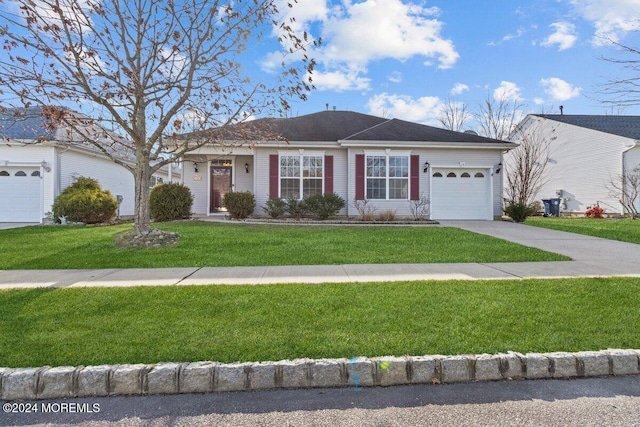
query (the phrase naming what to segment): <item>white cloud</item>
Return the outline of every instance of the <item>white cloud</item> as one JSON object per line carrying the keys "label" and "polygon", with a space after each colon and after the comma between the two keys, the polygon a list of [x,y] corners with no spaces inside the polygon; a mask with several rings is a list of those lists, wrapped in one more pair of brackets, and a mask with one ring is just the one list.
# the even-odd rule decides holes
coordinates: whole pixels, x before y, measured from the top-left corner
{"label": "white cloud", "polygon": [[592,42],[596,45],[604,45],[608,44],[609,40],[617,41],[628,32],[640,30],[640,2],[637,0],[569,0],[575,10],[585,19],[593,23],[595,27],[595,33]]}
{"label": "white cloud", "polygon": [[541,43],[542,46],[551,47],[557,44],[559,52],[570,48],[574,46],[577,40],[575,24],[567,22],[557,22],[550,25],[555,31]]}
{"label": "white cloud", "polygon": [[435,17],[440,11],[436,8],[428,8],[413,4],[406,4],[399,0],[366,0],[360,3],[345,2],[339,11],[335,11],[324,23],[322,39],[326,42],[326,47],[321,49],[322,59],[326,62],[348,62],[352,64],[366,65],[368,62],[385,58],[393,58],[403,61],[415,56],[437,59],[440,68],[451,68],[459,57],[451,40],[445,39],[440,35],[444,24]]}
{"label": "white cloud", "polygon": [[466,91],[470,90],[469,86],[465,84],[461,83],[456,83],[449,93],[452,95],[459,95]]}
{"label": "white cloud", "polygon": [[493,91],[493,96],[496,101],[520,101],[524,99],[521,96],[521,89],[515,83],[506,81],[501,81],[500,86]]}
{"label": "white cloud", "polygon": [[[33,4],[28,6],[28,15],[18,2],[9,2],[10,7],[14,9],[18,9],[23,18],[32,18],[33,13],[40,19],[50,25],[62,26],[62,22],[60,14],[65,18],[65,23],[75,32],[88,33],[93,31],[93,24],[89,16],[94,11],[95,5],[88,0],[60,0],[59,4],[60,10],[55,10],[51,3],[39,2],[33,2]],[[52,35],[51,30],[47,34]]]}
{"label": "white cloud", "polygon": [[502,41],[509,41],[514,39],[519,38],[526,33],[526,30],[523,28],[518,28],[518,29],[516,33],[512,33],[505,35],[502,39]]}
{"label": "white cloud", "polygon": [[553,100],[563,101],[579,96],[582,90],[582,88],[574,86],[567,82],[561,79],[557,78],[549,78],[547,79],[541,79],[540,83],[544,88],[545,93],[551,96]]}
{"label": "white cloud", "polygon": [[333,90],[337,92],[342,92],[346,90],[369,90],[371,79],[361,76],[360,71],[356,70],[322,72],[315,70],[312,76],[313,83],[318,90]]}
{"label": "white cloud", "polygon": [[[386,59],[405,61],[414,57],[422,57],[425,67],[437,62],[438,69],[452,68],[460,57],[452,41],[442,36],[443,22],[438,19],[439,9],[435,7],[427,7],[421,4],[406,3],[401,0],[366,0],[359,2],[344,0],[332,7],[327,6],[327,0],[300,0],[296,3],[292,2],[293,7],[288,7],[288,0],[279,0],[281,4],[280,9],[286,11],[284,16],[285,20],[299,36],[307,32],[310,41],[313,33],[322,38],[322,45],[318,47],[310,47],[309,52],[319,63],[318,69],[324,68],[328,74],[346,68],[366,68],[370,62]],[[264,70],[275,70],[274,65],[283,62],[271,54],[260,63]],[[274,29],[275,33],[282,37],[281,30]],[[287,40],[282,40],[282,45],[287,48]],[[397,76],[390,76],[392,81]]]}
{"label": "white cloud", "polygon": [[401,72],[397,71],[393,71],[390,75],[387,76],[387,78],[390,82],[394,83],[398,83],[402,82],[403,76]]}
{"label": "white cloud", "polygon": [[414,122],[434,125],[438,123],[437,119],[442,107],[442,101],[437,97],[422,97],[415,99],[409,96],[383,93],[370,98],[368,102],[369,113],[380,116],[405,120]]}

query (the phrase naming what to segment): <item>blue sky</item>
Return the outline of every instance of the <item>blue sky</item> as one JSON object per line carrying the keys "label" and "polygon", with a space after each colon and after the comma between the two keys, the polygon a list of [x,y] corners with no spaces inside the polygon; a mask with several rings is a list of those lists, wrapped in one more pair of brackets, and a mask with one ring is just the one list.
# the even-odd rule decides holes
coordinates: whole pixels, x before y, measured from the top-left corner
{"label": "blue sky", "polygon": [[[611,39],[632,45],[640,39],[640,0],[448,0],[299,0],[287,13],[295,17],[297,28],[323,40],[323,46],[310,52],[319,64],[313,79],[317,88],[306,102],[295,102],[290,115],[300,115],[324,110],[326,106],[435,125],[443,102],[448,99],[466,103],[473,112],[486,97],[502,96],[522,103],[522,115],[531,112],[559,113],[558,106],[563,105],[565,114],[640,114],[640,107],[631,107],[621,110],[599,103],[601,86],[607,78],[621,75],[621,68],[599,58],[616,56],[616,51],[606,40]],[[271,51],[257,53],[256,66],[267,73],[272,69]]]}

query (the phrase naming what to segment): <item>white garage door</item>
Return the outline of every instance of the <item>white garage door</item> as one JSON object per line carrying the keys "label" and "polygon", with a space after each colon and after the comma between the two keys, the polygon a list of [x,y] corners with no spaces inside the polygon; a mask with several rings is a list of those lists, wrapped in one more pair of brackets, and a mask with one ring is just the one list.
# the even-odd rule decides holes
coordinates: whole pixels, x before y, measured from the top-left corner
{"label": "white garage door", "polygon": [[12,167],[0,166],[0,222],[39,222],[42,220],[41,203],[41,187],[40,172],[39,168],[29,167]]}
{"label": "white garage door", "polygon": [[433,168],[431,179],[431,219],[476,219],[489,220],[493,219],[491,190],[489,169],[463,168]]}

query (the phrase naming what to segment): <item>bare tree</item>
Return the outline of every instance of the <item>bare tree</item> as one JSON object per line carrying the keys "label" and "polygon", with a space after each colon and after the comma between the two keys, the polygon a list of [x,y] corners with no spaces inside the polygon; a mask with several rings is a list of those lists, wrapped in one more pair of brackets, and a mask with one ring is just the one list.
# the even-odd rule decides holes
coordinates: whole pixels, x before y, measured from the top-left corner
{"label": "bare tree", "polygon": [[[0,31],[4,52],[0,59],[0,109],[41,106],[52,123],[61,123],[82,137],[83,143],[92,145],[133,173],[135,184],[135,229],[138,234],[149,233],[149,180],[156,170],[204,144],[219,142],[219,133],[251,116],[270,111],[288,111],[291,98],[305,99],[308,91],[312,89],[311,76],[316,61],[306,56],[306,48],[315,41],[306,33],[300,34],[293,30],[292,18],[283,22],[275,0],[68,0],[0,0]],[[255,81],[249,69],[243,67],[243,55],[252,48],[251,44],[266,33],[271,34],[275,27],[288,55],[301,59],[297,61],[282,61],[282,71],[271,76],[262,75]],[[136,159],[134,167],[121,161],[111,148],[124,142],[117,138],[100,138],[93,132],[86,132],[98,126],[124,135]],[[202,131],[215,128],[218,132],[198,132],[199,138],[186,139],[177,137],[181,133]],[[77,115],[69,110],[82,111]]]}
{"label": "bare tree", "polygon": [[449,98],[444,102],[441,110],[438,119],[445,129],[461,132],[470,120],[471,120],[472,116],[467,110],[467,103],[455,101]]}
{"label": "bare tree", "polygon": [[621,76],[610,78],[602,85],[602,94],[606,97],[600,102],[618,107],[618,110],[631,106],[635,106],[640,104],[640,49],[609,39],[610,44],[619,51],[617,57],[601,57],[605,61],[616,65],[621,68]]}
{"label": "bare tree", "polygon": [[636,166],[634,169],[628,170],[614,179],[611,179],[608,186],[612,197],[616,197],[623,207],[625,215],[629,216],[630,218],[635,219],[639,217],[637,202],[640,195],[640,166]]}
{"label": "bare tree", "polygon": [[511,99],[504,95],[497,98],[493,97],[488,93],[485,101],[479,105],[479,112],[474,115],[479,125],[479,131],[483,136],[500,140],[506,140],[515,129],[518,123],[522,118],[521,110],[523,106],[517,99]]}
{"label": "bare tree", "polygon": [[505,194],[508,205],[516,206],[524,212],[523,221],[527,214],[526,210],[530,209],[540,190],[547,180],[546,168],[550,160],[550,145],[554,137],[543,134],[540,130],[538,124],[534,123],[526,127],[522,124],[518,125],[512,133],[510,140],[519,144],[517,148],[510,151],[505,159]]}

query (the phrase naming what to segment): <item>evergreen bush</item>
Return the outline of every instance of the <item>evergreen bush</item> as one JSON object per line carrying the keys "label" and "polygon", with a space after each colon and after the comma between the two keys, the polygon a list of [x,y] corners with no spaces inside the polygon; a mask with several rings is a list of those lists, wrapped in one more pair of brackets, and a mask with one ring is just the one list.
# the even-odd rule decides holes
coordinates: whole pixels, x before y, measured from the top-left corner
{"label": "evergreen bush", "polygon": [[299,220],[307,214],[308,210],[305,200],[300,200],[293,198],[289,198],[286,202],[286,210],[289,215]]}
{"label": "evergreen bush", "polygon": [[287,210],[287,204],[284,200],[277,198],[273,199],[269,199],[266,203],[266,205],[262,208],[264,212],[272,218],[277,219],[283,217]]}
{"label": "evergreen bush", "polygon": [[155,222],[160,222],[171,221],[181,219],[188,219],[191,215],[191,210],[193,203],[193,197],[190,189],[186,186],[179,183],[163,183],[153,187],[150,194],[149,205],[151,216]]}
{"label": "evergreen bush", "polygon": [[322,220],[323,220],[336,215],[341,209],[345,207],[345,203],[344,199],[335,193],[329,194],[316,194],[305,197],[304,201],[309,212],[314,216]]}
{"label": "evergreen bush", "polygon": [[80,222],[87,224],[105,223],[113,218],[118,207],[118,202],[108,190],[102,190],[98,182],[91,178],[83,177],[79,177],[72,185],[64,189],[54,202],[53,207],[53,217],[56,222],[61,222],[60,217],[66,217],[67,221]]}
{"label": "evergreen bush", "polygon": [[254,195],[250,192],[246,191],[247,192],[230,192],[225,194],[223,198],[223,204],[233,219],[244,219],[253,214],[256,204]]}
{"label": "evergreen bush", "polygon": [[525,222],[526,218],[535,212],[535,207],[529,204],[522,202],[511,201],[507,201],[504,210],[506,215],[513,219],[515,222],[520,223]]}

